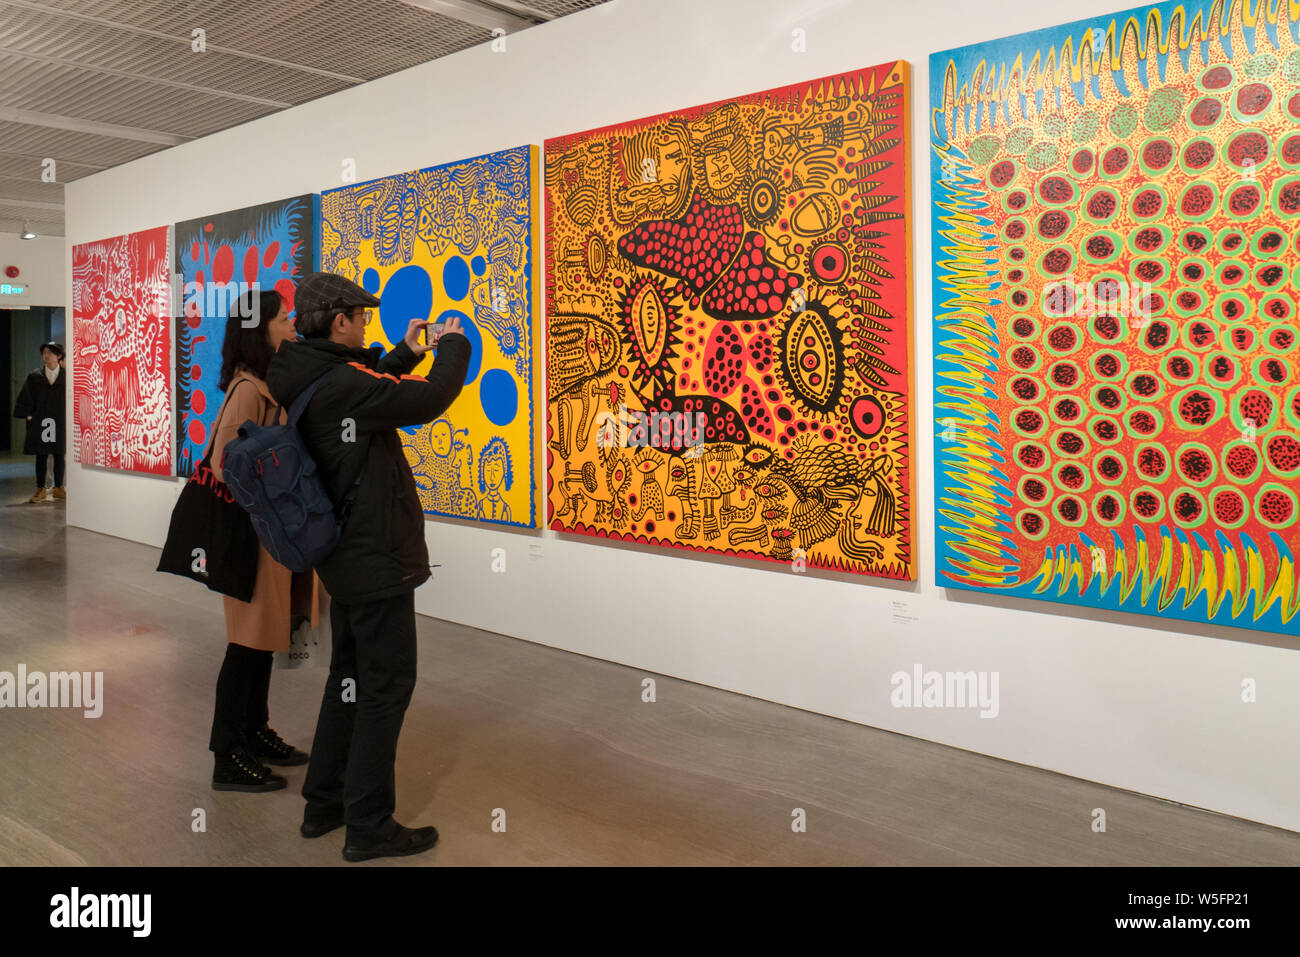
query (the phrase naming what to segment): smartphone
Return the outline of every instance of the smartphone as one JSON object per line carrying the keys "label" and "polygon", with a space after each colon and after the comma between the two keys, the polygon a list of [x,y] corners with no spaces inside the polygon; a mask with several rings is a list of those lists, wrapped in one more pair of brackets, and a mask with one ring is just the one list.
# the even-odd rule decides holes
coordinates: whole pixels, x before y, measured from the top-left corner
{"label": "smartphone", "polygon": [[424,328],[425,330],[425,344],[429,346],[436,346],[439,338],[442,334],[446,325],[445,321],[427,323]]}

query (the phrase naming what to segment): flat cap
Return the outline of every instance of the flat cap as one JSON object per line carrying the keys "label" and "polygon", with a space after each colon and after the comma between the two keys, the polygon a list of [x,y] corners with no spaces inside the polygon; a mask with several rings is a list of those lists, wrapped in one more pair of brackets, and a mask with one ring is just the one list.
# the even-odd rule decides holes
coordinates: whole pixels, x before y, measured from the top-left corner
{"label": "flat cap", "polygon": [[294,307],[298,313],[334,310],[345,310],[359,306],[371,308],[380,306],[380,299],[366,292],[362,287],[340,275],[326,272],[317,272],[307,276],[297,286],[294,297]]}

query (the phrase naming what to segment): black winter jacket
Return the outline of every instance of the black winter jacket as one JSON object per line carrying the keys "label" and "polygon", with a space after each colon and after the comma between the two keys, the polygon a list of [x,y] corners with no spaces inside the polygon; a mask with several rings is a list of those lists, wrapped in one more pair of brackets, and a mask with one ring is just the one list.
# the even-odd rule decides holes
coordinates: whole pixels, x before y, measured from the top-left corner
{"label": "black winter jacket", "polygon": [[[357,476],[361,479],[336,548],[315,570],[331,596],[344,604],[375,601],[412,590],[430,578],[423,512],[411,470],[402,449],[396,428],[427,423],[441,416],[458,396],[466,378],[471,351],[470,341],[459,333],[442,336],[428,378],[408,375],[419,360],[403,341],[381,358],[378,350],[353,349],[322,339],[304,339],[283,343],[270,363],[266,381],[272,396],[286,407],[319,376],[325,377],[306,407],[298,426],[336,507],[340,509]],[[351,421],[355,439],[347,441],[349,425]]]}
{"label": "black winter jacket", "polygon": [[[66,372],[61,366],[54,385],[49,384],[43,367],[28,375],[16,401],[13,413],[14,418],[28,418],[23,450],[23,454],[65,454],[64,438],[66,403]],[[54,442],[42,441],[45,430],[44,423],[47,418],[55,421]]]}

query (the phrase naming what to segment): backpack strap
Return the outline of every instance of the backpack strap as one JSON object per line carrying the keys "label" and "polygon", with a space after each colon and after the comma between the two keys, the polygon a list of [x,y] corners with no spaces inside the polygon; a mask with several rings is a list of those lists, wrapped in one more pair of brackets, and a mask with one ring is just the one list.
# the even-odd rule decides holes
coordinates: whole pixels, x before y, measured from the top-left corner
{"label": "backpack strap", "polygon": [[309,384],[295,399],[289,408],[287,425],[296,427],[308,404],[325,377],[329,373],[327,371]]}
{"label": "backpack strap", "polygon": [[198,467],[209,466],[211,458],[215,450],[214,446],[219,429],[230,400],[239,384],[244,384],[247,380],[242,379],[232,386],[226,397],[220,409],[212,430],[212,437],[209,442],[204,456]]}
{"label": "backpack strap", "polygon": [[[289,408],[288,425],[295,428],[304,412],[308,403],[328,373],[328,370],[312,382],[297,396]],[[351,484],[339,511],[339,526],[347,519],[362,480],[372,438],[367,439],[358,474]]]}

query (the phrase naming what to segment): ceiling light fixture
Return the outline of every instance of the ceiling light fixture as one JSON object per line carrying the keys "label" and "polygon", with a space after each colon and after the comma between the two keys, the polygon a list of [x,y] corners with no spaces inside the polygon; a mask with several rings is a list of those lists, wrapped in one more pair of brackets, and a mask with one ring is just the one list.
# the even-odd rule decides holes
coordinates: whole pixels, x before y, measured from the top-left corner
{"label": "ceiling light fixture", "polygon": [[28,223],[24,222],[22,230],[19,234],[19,237],[24,240],[31,240],[37,238],[37,234],[33,231],[31,229]]}

